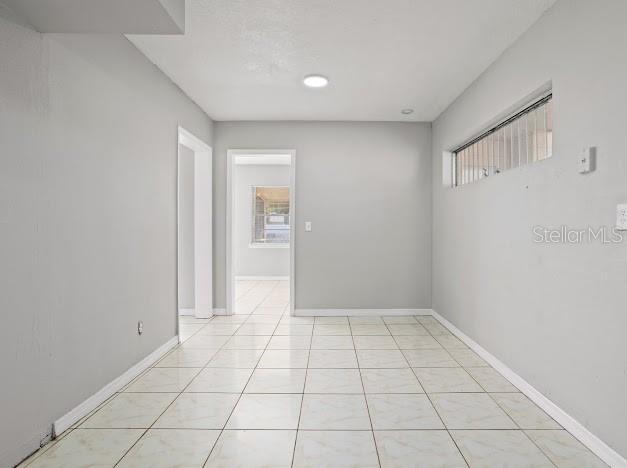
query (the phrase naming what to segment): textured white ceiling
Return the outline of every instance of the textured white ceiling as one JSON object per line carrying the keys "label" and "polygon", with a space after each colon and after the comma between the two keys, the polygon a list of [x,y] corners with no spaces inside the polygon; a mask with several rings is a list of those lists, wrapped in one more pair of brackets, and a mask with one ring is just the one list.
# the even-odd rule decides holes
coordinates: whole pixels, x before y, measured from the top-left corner
{"label": "textured white ceiling", "polygon": [[[322,120],[429,121],[434,119],[552,4],[555,0],[187,0],[185,36],[128,36],[131,41],[175,82],[215,120]],[[325,74],[331,81],[326,89],[308,89],[302,83],[303,75],[313,73]],[[415,108],[414,114],[406,117],[399,112],[404,108]]]}

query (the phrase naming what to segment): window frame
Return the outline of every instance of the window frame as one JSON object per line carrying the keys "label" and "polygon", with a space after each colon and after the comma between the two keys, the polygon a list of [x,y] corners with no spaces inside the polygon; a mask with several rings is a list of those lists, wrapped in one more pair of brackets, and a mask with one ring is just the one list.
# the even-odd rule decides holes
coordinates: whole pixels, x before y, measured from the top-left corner
{"label": "window frame", "polygon": [[[450,152],[450,187],[456,188],[474,183],[491,176],[500,174],[506,171],[552,158],[553,138],[553,114],[552,103],[553,95],[551,90],[534,99],[512,114],[458,146]],[[529,156],[527,146],[529,139],[529,128],[525,126],[525,144],[522,143],[520,124],[524,116],[526,126],[528,122],[527,117],[537,109],[550,103],[550,107],[546,107],[544,124],[545,140],[545,154],[544,158],[538,158],[537,152],[538,146],[536,141],[536,151],[534,159],[523,162],[521,158],[522,146],[525,146],[525,154]],[[478,157],[486,158],[494,164],[495,158],[499,163],[494,172],[490,174],[490,164],[487,165],[488,169],[486,174],[486,168],[476,162]],[[502,129],[509,130],[510,151],[500,152],[501,136],[503,137],[503,144],[506,140],[506,135],[498,132]],[[470,163],[471,171],[458,171],[460,164],[463,164],[463,158],[470,158],[472,162]],[[497,155],[493,146],[488,145],[488,140],[495,140],[494,134],[498,140],[499,150]],[[476,144],[481,142],[485,147],[478,155],[476,149]],[[534,116],[535,127],[533,132],[534,138],[538,133],[537,120]],[[518,147],[516,151],[518,162],[512,165],[514,158],[514,146]],[[514,136],[513,123],[517,125],[516,138],[516,144],[513,143]],[[551,124],[551,137],[549,140],[547,128],[549,120]],[[478,169],[483,169],[484,174],[477,174]],[[509,165],[505,157],[506,152],[509,156]],[[499,165],[503,157],[503,166]]]}
{"label": "window frame", "polygon": [[[250,225],[251,229],[249,244],[249,248],[260,248],[264,249],[269,248],[289,249],[291,244],[291,239],[292,235],[291,230],[291,219],[292,213],[290,190],[290,185],[251,185],[251,195],[250,199],[251,207],[251,221]],[[287,242],[255,242],[255,225],[257,214],[255,201],[256,203],[257,188],[282,188],[287,189],[288,193],[287,199],[288,205],[288,223],[286,224],[289,236]]]}

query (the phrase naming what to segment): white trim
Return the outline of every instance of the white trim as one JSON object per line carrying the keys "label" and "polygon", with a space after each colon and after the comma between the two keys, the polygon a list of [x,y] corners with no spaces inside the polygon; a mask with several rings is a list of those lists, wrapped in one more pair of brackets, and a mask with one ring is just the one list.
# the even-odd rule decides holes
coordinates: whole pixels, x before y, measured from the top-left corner
{"label": "white trim", "polygon": [[236,155],[234,162],[237,165],[291,165],[291,158],[289,154],[264,154],[260,155]]}
{"label": "white trim", "polygon": [[431,315],[432,311],[431,309],[364,309],[353,308],[349,309],[295,309],[294,316],[324,316],[328,317],[341,316],[395,316],[418,315]]}
{"label": "white trim", "polygon": [[225,308],[214,308],[213,310],[213,314],[216,316],[222,316],[227,315],[226,310]]}
{"label": "white trim", "polygon": [[235,280],[246,281],[284,281],[289,280],[290,276],[235,276]]}
{"label": "white trim", "polygon": [[179,316],[194,316],[195,314],[195,309],[191,308],[182,308],[180,309],[179,310]]}
{"label": "white trim", "polygon": [[571,416],[559,407],[497,358],[465,334],[450,322],[434,310],[432,315],[495,369],[564,428],[606,463],[614,468],[627,467],[627,460],[620,455]]}
{"label": "white trim", "polygon": [[212,148],[206,143],[182,127],[178,125],[177,166],[177,201],[176,205],[177,219],[177,253],[176,257],[177,267],[177,278],[176,282],[177,294],[177,300],[179,304],[178,269],[178,244],[180,189],[180,161],[179,146],[183,145],[194,152],[194,279],[195,284],[194,293],[194,317],[199,318],[209,318],[212,314],[213,301],[212,254],[213,249],[212,238],[212,210],[205,207],[212,207]]}
{"label": "white trim", "polygon": [[288,243],[249,243],[248,247],[254,249],[288,249],[290,248],[290,244]]}
{"label": "white trim", "polygon": [[235,278],[233,273],[234,245],[232,237],[234,218],[232,214],[233,202],[233,180],[235,159],[242,156],[262,158],[267,155],[276,156],[280,155],[285,158],[289,156],[290,162],[290,245],[290,313],[294,316],[295,292],[295,264],[296,214],[295,199],[296,181],[295,172],[296,154],[295,150],[287,149],[228,149],[227,153],[226,210],[226,266],[225,270],[226,276],[226,315],[233,315],[235,300],[233,282]]}
{"label": "white trim", "polygon": [[55,438],[91,412],[92,411],[139,375],[145,370],[150,367],[169,351],[179,343],[179,335],[173,337],[136,364],[67,413],[58,419],[53,424],[53,437]]}

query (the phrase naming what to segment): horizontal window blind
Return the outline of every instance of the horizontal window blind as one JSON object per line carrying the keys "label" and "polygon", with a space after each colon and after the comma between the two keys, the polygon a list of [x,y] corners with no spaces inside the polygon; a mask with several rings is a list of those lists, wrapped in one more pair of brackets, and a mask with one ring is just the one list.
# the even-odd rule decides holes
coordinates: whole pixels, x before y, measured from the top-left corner
{"label": "horizontal window blind", "polygon": [[546,159],[552,156],[552,95],[550,94],[534,102],[506,120],[483,133],[464,145],[453,151],[452,178],[453,186],[458,186],[479,181],[484,178],[495,175],[507,170]]}

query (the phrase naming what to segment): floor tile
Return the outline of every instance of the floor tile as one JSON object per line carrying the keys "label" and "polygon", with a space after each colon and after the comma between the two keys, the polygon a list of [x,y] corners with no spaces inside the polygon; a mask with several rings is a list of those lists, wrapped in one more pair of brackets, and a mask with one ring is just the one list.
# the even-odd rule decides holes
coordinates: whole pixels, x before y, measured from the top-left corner
{"label": "floor tile", "polygon": [[187,385],[201,370],[197,368],[151,368],[126,388],[124,392],[162,392],[166,393],[177,392],[181,392]]}
{"label": "floor tile", "polygon": [[486,392],[519,392],[519,390],[508,381],[504,377],[491,367],[467,367],[466,370],[483,388]]}
{"label": "floor tile", "polygon": [[261,305],[263,306],[258,306],[253,312],[253,314],[270,315],[275,315],[280,316],[284,313],[285,307],[286,306],[265,306]]}
{"label": "floor tile", "polygon": [[421,324],[428,330],[430,334],[434,336],[441,335],[449,335],[452,333],[438,322],[425,322]]}
{"label": "floor tile", "polygon": [[449,468],[466,468],[467,466],[462,456],[447,431],[439,430],[420,431],[416,430],[406,430],[402,431],[375,431],[375,437],[382,468],[406,468],[417,467],[434,468],[438,467]]}
{"label": "floor tile", "polygon": [[82,428],[149,428],[177,396],[177,393],[120,393],[104,405],[80,426]]}
{"label": "floor tile", "polygon": [[151,429],[136,443],[115,468],[176,468],[201,467],[207,458],[221,431],[215,430],[158,429]]}
{"label": "floor tile", "polygon": [[307,335],[306,336],[296,335],[294,336],[273,336],[270,341],[267,347],[268,350],[277,349],[310,349],[312,337]]}
{"label": "floor tile", "polygon": [[225,430],[220,437],[204,468],[290,468],[292,461],[296,430]]}
{"label": "floor tile", "polygon": [[351,350],[354,349],[353,336],[340,336],[318,335],[313,335],[311,343],[311,349],[331,349],[342,350],[347,349]]}
{"label": "floor tile", "polygon": [[144,429],[75,429],[43,454],[35,459],[28,468],[62,468],[107,467],[113,466],[136,441],[143,433]]}
{"label": "floor tile", "polygon": [[205,336],[209,335],[211,336],[215,335],[228,336],[233,335],[237,331],[241,324],[235,323],[209,323],[201,329],[197,334]]}
{"label": "floor tile", "polygon": [[353,316],[348,318],[350,324],[353,325],[370,324],[379,325],[383,325],[384,323],[381,317],[377,316]]}
{"label": "floor tile", "polygon": [[302,395],[292,394],[243,394],[227,424],[227,429],[296,429],[298,424]]}
{"label": "floor tile", "polygon": [[368,394],[367,399],[368,407],[374,430],[428,429],[444,429],[442,422],[426,395],[422,394]]}
{"label": "floor tile", "polygon": [[357,368],[358,366],[355,350],[312,350],[310,352],[308,368]]}
{"label": "floor tile", "polygon": [[371,430],[371,426],[365,399],[363,394],[357,395],[319,394],[304,394],[299,429],[308,430]]}
{"label": "floor tile", "polygon": [[239,398],[239,394],[215,393],[182,393],[174,402],[159,418],[154,425],[153,428],[184,429],[222,429],[224,426],[231,412]]}
{"label": "floor tile", "polygon": [[427,393],[442,392],[484,392],[481,386],[462,368],[415,368],[413,369],[421,384]]}
{"label": "floor tile", "polygon": [[315,324],[327,325],[328,324],[349,324],[348,317],[322,317],[318,316],[316,317],[315,318]]}
{"label": "floor tile", "polygon": [[525,432],[531,439],[558,468],[607,468],[606,464],[570,434],[566,431],[562,430],[529,430]]}
{"label": "floor tile", "polygon": [[368,431],[298,431],[295,450],[293,468],[378,468],[379,464],[372,432]]}
{"label": "floor tile", "polygon": [[258,368],[307,368],[307,366],[309,355],[309,350],[266,350],[258,363]]}
{"label": "floor tile", "polygon": [[218,349],[222,347],[230,338],[230,336],[209,336],[195,335],[190,338],[180,345],[181,350],[182,349],[196,348],[201,349]]}
{"label": "floor tile", "polygon": [[440,322],[432,316],[430,315],[418,315],[414,317],[416,318],[416,320],[423,325],[430,324],[440,324]]}
{"label": "floor tile", "polygon": [[367,350],[361,349],[356,351],[358,362],[360,368],[405,368],[410,366],[400,350]]}
{"label": "floor tile", "polygon": [[272,335],[277,325],[272,324],[262,323],[245,323],[237,330],[236,335]]}
{"label": "floor tile", "polygon": [[314,326],[313,333],[315,335],[351,335],[350,327],[349,327],[348,323],[344,324],[318,324],[317,322]]}
{"label": "floor tile", "polygon": [[388,324],[387,326],[392,335],[399,336],[428,336],[429,332],[421,325],[417,323],[413,324]]}
{"label": "floor tile", "polygon": [[453,348],[448,350],[450,354],[461,366],[466,367],[489,367],[488,363],[481,358],[473,351],[469,349],[457,349]]}
{"label": "floor tile", "polygon": [[362,335],[390,335],[390,332],[385,324],[351,324],[351,331],[353,336]]}
{"label": "floor tile", "polygon": [[382,319],[384,323],[389,324],[413,324],[417,323],[416,316],[406,315],[404,316],[383,316]]}
{"label": "floor tile", "polygon": [[246,393],[303,393],[305,380],[306,369],[262,369],[258,368],[254,372],[245,390]]}
{"label": "floor tile", "polygon": [[363,335],[359,336],[353,336],[354,344],[356,349],[387,350],[395,350],[399,348],[396,342],[392,336],[372,336]]}
{"label": "floor tile", "polygon": [[404,369],[361,369],[361,375],[366,393],[425,393],[411,369],[406,368]]}
{"label": "floor tile", "polygon": [[399,349],[442,349],[442,346],[436,340],[436,339],[430,336],[395,336],[395,340],[398,345]]}
{"label": "floor tile", "polygon": [[313,325],[307,324],[279,324],[274,332],[275,335],[312,335],[313,331]]}
{"label": "floor tile", "polygon": [[561,429],[561,426],[555,422],[552,418],[525,396],[521,393],[491,393],[492,398],[494,398],[499,406],[523,429]]}
{"label": "floor tile", "polygon": [[222,349],[245,349],[262,350],[266,347],[270,340],[271,336],[259,335],[254,336],[246,335],[237,335],[230,338],[224,345]]}
{"label": "floor tile", "polygon": [[204,367],[215,354],[218,350],[199,349],[179,348],[172,351],[155,365],[155,367]]}
{"label": "floor tile", "polygon": [[452,335],[436,335],[435,338],[445,349],[467,349],[468,347],[460,340],[456,337]]}
{"label": "floor tile", "polygon": [[411,367],[459,367],[458,363],[445,349],[423,349],[415,350],[412,349],[408,350],[402,350],[402,352],[407,359]]}
{"label": "floor tile", "polygon": [[245,324],[248,325],[258,325],[266,327],[272,326],[276,327],[282,318],[274,315],[251,315],[246,319]]}
{"label": "floor tile", "polygon": [[299,324],[314,324],[315,318],[316,317],[303,317],[287,315],[283,315],[280,320],[280,324],[286,324],[290,323]]}
{"label": "floor tile", "polygon": [[210,361],[206,367],[219,367],[242,368],[254,368],[257,364],[263,353],[263,350],[220,350]]}
{"label": "floor tile", "polygon": [[185,392],[211,392],[234,393],[241,393],[245,386],[253,371],[253,368],[206,368],[201,371],[192,381],[186,389]]}
{"label": "floor tile", "polygon": [[514,423],[492,399],[485,393],[434,393],[429,396],[438,413],[448,429],[515,429],[518,427]]}
{"label": "floor tile", "polygon": [[522,431],[504,430],[458,430],[450,432],[461,452],[472,468],[492,468],[496,467],[521,468],[545,468],[553,467],[552,463],[545,456]]}
{"label": "floor tile", "polygon": [[359,370],[357,369],[308,369],[305,389],[305,393],[335,393],[339,394],[344,393],[354,393],[363,394],[363,388]]}

